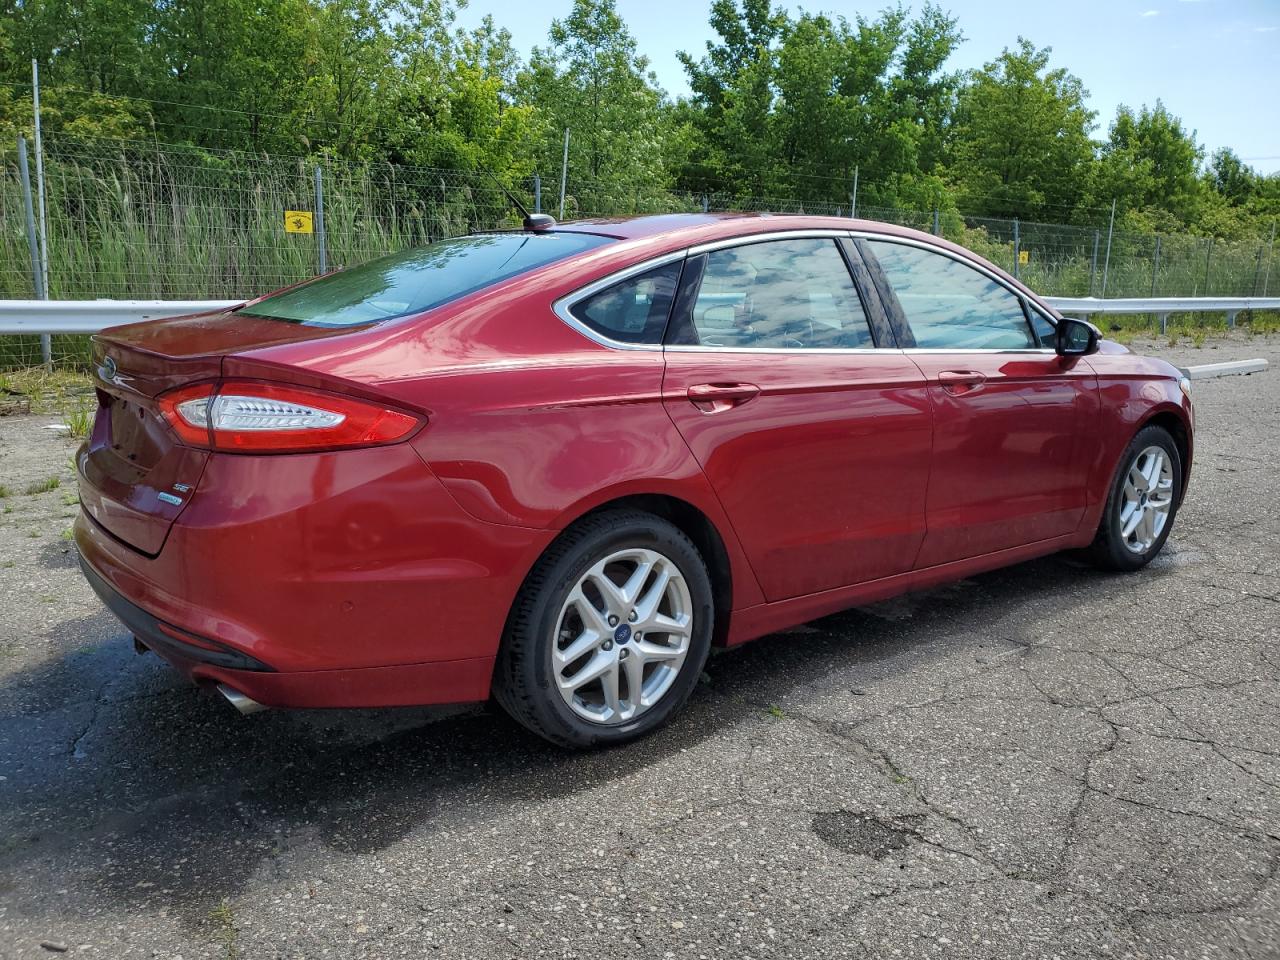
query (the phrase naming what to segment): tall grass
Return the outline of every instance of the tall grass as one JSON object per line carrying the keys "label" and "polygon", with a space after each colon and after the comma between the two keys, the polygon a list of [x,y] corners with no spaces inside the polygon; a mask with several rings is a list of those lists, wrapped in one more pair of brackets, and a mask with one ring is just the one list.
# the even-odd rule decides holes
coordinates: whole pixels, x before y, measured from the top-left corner
{"label": "tall grass", "polygon": [[[313,275],[318,263],[316,237],[283,231],[284,211],[314,207],[314,170],[322,167],[329,269],[350,265],[390,251],[465,232],[515,223],[511,206],[485,174],[321,159],[285,159],[243,152],[214,151],[151,143],[56,137],[46,144],[50,297],[59,298],[218,299],[253,296]],[[1100,295],[1105,268],[1107,296],[1150,296],[1155,237],[1117,235],[1105,267],[1102,244],[1093,266],[1094,228],[1022,223],[1018,239],[1029,260],[1019,273],[1033,288],[1050,295]],[[1156,295],[1253,294],[1264,269],[1256,242],[1230,244],[1189,237],[1164,237],[1156,282]],[[0,150],[0,298],[29,298],[33,292],[15,147]],[[568,218],[702,210],[703,198],[654,187],[631,190],[607,184],[572,183],[565,202]],[[1010,268],[1013,262],[1012,221],[982,220],[948,213],[940,218],[941,233]],[[842,196],[825,205],[774,197],[711,197],[705,199],[710,209],[768,209],[780,212],[846,214]],[[0,369],[39,362],[37,337],[0,337]],[[932,212],[861,209],[859,214],[931,230]],[[82,366],[88,359],[86,337],[54,337],[54,354],[59,360]],[[532,205],[531,184],[515,185],[525,203]],[[1279,265],[1271,286],[1280,288]]]}

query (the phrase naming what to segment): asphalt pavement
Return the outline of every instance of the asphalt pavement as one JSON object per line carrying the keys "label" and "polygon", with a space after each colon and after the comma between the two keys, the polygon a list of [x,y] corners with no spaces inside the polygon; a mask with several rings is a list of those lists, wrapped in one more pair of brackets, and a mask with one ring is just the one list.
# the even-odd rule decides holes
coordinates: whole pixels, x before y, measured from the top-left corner
{"label": "asphalt pavement", "polygon": [[0,957],[144,958],[835,957],[1280,957],[1280,339],[1272,336],[1158,351],[1178,363],[1268,357],[1271,372],[1196,383],[1198,448],[1189,495],[1162,557],[1137,575],[1100,574],[1068,557],[1049,558],[836,616],[713,657],[689,707],[671,727],[633,746],[590,754],[563,753],[528,735],[495,709],[264,713],[247,718],[185,683],[153,656],[136,656],[126,634],[80,579],[66,533],[75,510],[70,443],[38,416],[0,417],[0,671]]}

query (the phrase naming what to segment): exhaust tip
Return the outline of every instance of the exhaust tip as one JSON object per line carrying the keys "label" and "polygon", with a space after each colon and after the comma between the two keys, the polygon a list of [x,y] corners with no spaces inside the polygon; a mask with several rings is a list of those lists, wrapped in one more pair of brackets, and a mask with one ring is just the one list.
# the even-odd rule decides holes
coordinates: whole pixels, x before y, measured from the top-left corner
{"label": "exhaust tip", "polygon": [[225,684],[217,684],[217,691],[242,715],[250,715],[268,709],[266,705],[258,702],[237,690]]}

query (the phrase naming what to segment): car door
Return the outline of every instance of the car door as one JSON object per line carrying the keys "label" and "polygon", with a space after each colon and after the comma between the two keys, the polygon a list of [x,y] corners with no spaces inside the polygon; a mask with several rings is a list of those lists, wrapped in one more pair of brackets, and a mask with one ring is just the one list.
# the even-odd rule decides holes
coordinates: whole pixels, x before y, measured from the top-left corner
{"label": "car door", "polygon": [[876,296],[861,297],[849,269],[864,272],[851,241],[832,234],[739,241],[689,253],[668,332],[663,393],[665,407],[714,487],[769,602],[909,571],[923,538],[925,493],[931,441],[931,414],[920,370],[898,349]]}
{"label": "car door", "polygon": [[1078,526],[1085,509],[1088,467],[1081,440],[1097,418],[1096,378],[1086,362],[1058,357],[1052,348],[1052,324],[1041,315],[1034,329],[1024,298],[999,276],[954,252],[914,242],[866,238],[858,241],[897,336],[926,379],[936,427],[926,507],[927,534],[915,566],[922,568],[1071,534]]}

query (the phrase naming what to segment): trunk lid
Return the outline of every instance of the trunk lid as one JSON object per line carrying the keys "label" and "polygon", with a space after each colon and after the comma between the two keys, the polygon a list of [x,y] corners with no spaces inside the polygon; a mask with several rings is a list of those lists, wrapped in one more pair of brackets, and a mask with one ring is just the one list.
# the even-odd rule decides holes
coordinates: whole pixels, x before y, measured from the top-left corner
{"label": "trunk lid", "polygon": [[209,452],[183,445],[160,413],[156,398],[167,391],[188,384],[218,379],[227,353],[348,333],[350,328],[337,330],[298,325],[224,312],[128,325],[109,329],[93,338],[94,381],[99,405],[90,437],[77,453],[81,505],[90,516],[116,538],[148,556],[157,556],[171,527],[197,489]]}

